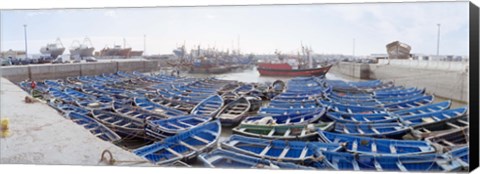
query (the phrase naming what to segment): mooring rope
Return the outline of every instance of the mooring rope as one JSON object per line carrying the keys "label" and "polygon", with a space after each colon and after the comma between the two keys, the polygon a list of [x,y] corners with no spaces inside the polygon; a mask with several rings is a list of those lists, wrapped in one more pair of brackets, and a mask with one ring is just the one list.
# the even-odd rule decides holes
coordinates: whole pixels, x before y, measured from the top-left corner
{"label": "mooring rope", "polygon": [[[149,163],[149,161],[139,160],[116,160],[113,156],[113,154],[108,150],[106,149],[102,152],[101,157],[99,163],[104,162],[109,165],[115,165],[117,163],[129,163],[136,164]],[[109,158],[108,158],[104,155],[108,154],[109,156]]]}

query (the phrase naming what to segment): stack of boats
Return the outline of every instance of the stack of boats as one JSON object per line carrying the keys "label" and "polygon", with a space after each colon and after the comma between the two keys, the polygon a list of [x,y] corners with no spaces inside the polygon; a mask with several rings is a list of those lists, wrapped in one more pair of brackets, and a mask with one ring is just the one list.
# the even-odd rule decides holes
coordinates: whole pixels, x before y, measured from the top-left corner
{"label": "stack of boats", "polygon": [[[212,78],[189,78],[158,74],[147,74],[136,72],[119,72],[111,74],[73,77],[57,80],[38,81],[33,93],[45,100],[67,118],[82,126],[99,138],[121,146],[123,141],[134,140],[143,142],[134,148],[123,147],[155,164],[167,166],[183,164],[188,165],[201,163],[208,167],[228,168],[313,169],[398,171],[460,171],[468,169],[468,107],[451,108],[451,101],[434,102],[434,96],[426,93],[424,89],[396,86],[391,82],[373,81],[351,82],[328,80],[323,77],[297,77],[285,82],[279,81],[269,84],[246,83]],[[231,129],[233,134],[219,142],[223,129]],[[30,82],[26,81],[18,85],[31,93]]]}

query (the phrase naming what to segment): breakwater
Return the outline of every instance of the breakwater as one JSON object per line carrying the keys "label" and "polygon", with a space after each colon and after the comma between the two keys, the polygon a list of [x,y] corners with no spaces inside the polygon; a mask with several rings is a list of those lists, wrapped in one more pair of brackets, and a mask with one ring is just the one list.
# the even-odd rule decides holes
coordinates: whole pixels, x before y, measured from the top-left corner
{"label": "breakwater", "polygon": [[411,87],[426,88],[426,91],[436,96],[454,100],[467,103],[469,102],[469,71],[468,62],[451,62],[429,61],[407,60],[382,60],[376,64],[370,64],[346,62],[341,62],[333,66],[331,70],[332,73],[344,75],[354,78],[367,80],[375,79],[389,81],[394,81],[396,85],[402,85]]}
{"label": "breakwater", "polygon": [[34,80],[56,79],[70,77],[74,76],[95,75],[106,73],[113,73],[119,71],[128,71],[151,72],[160,70],[160,68],[166,66],[165,62],[161,60],[124,60],[120,61],[98,62],[81,63],[67,64],[41,64],[35,65],[13,66],[1,67],[1,76],[6,78],[13,82],[17,82],[29,79]]}

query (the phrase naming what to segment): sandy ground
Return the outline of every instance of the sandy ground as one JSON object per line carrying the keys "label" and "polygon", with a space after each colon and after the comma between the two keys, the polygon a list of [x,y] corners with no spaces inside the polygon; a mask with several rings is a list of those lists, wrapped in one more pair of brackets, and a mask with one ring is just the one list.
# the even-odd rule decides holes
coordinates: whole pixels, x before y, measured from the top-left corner
{"label": "sandy ground", "polygon": [[67,119],[62,116],[54,109],[43,103],[38,103],[28,104],[23,101],[27,93],[23,91],[17,86],[5,79],[1,78],[0,102],[1,110],[1,118],[8,118],[11,135],[6,138],[0,138],[0,164],[43,164],[88,165],[108,165],[99,161],[103,150],[107,150],[111,151],[115,160],[131,162],[120,162],[113,165],[142,166],[153,166],[140,157],[132,153],[122,149],[110,143],[97,138],[84,128]]}

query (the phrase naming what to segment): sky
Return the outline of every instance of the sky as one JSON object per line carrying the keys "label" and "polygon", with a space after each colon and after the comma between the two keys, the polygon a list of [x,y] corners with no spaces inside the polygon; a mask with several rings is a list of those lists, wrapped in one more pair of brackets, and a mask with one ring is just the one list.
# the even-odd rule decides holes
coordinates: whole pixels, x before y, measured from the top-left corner
{"label": "sky", "polygon": [[89,37],[96,51],[117,44],[123,45],[124,38],[127,45],[135,50],[144,50],[144,34],[146,39],[146,54],[171,54],[172,50],[185,42],[187,49],[194,48],[200,44],[202,48],[213,47],[223,50],[240,48],[242,53],[273,54],[276,49],[284,53],[296,53],[301,49],[301,44],[310,46],[316,54],[353,54],[355,42],[355,55],[367,55],[381,53],[386,53],[385,45],[396,40],[409,44],[412,48],[412,53],[437,54],[437,24],[441,24],[440,31],[440,54],[449,55],[468,55],[468,2],[422,2],[420,3],[392,3],[344,4],[286,5],[196,7],[121,8],[95,9],[35,10],[1,10],[1,50],[24,50],[24,24],[27,24],[28,54],[38,54],[41,47],[60,38],[65,48],[70,48],[75,40],[82,42],[85,37]]}

